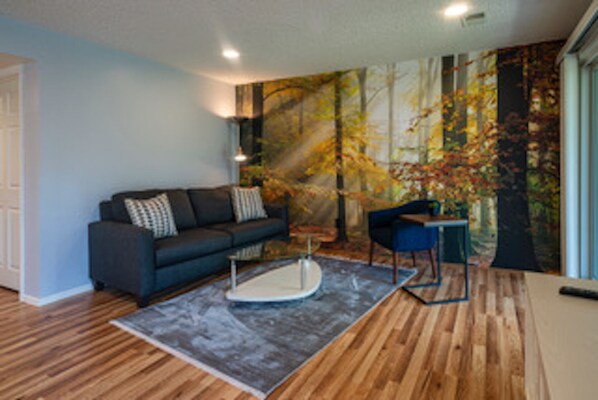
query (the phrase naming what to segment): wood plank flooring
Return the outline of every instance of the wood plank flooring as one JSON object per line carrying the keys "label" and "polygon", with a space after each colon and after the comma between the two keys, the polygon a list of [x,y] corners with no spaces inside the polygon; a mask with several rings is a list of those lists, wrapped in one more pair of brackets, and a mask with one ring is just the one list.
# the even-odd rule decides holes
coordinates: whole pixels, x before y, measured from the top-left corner
{"label": "wood plank flooring", "polygon": [[[400,289],[273,392],[269,399],[524,399],[523,273],[504,270],[471,268],[472,301],[426,308]],[[113,291],[83,294],[59,303],[40,308],[19,303],[15,293],[0,288],[0,399],[249,399],[253,397],[215,377],[180,360],[109,324],[110,320],[134,311],[136,307],[132,297]],[[462,267],[446,266],[444,285],[436,297],[458,294],[462,287]],[[425,289],[424,295],[434,297],[433,290]],[[430,279],[425,273],[420,279]]]}

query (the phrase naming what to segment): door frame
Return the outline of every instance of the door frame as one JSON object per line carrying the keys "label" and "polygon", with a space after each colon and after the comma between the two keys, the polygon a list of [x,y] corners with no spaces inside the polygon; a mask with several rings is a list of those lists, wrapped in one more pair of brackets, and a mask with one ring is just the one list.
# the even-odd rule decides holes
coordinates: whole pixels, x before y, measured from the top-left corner
{"label": "door frame", "polygon": [[0,79],[16,74],[18,75],[19,117],[19,127],[20,131],[19,140],[20,179],[19,200],[19,210],[20,214],[19,219],[19,258],[20,262],[19,269],[19,298],[22,302],[24,292],[25,280],[25,259],[26,255],[25,250],[25,181],[24,132],[24,92],[23,79],[24,71],[23,64],[20,64],[0,69]]}

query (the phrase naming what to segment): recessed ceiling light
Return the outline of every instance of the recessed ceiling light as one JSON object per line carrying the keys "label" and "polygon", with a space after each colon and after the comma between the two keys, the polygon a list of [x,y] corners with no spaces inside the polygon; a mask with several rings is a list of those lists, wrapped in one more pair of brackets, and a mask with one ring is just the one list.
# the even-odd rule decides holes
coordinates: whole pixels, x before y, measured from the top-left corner
{"label": "recessed ceiling light", "polygon": [[228,59],[237,59],[240,57],[240,53],[236,50],[232,49],[224,49],[222,53],[223,57],[224,57]]}
{"label": "recessed ceiling light", "polygon": [[463,3],[458,3],[460,4],[454,4],[446,8],[444,12],[444,15],[449,18],[456,17],[460,16],[464,14],[469,10],[468,5]]}

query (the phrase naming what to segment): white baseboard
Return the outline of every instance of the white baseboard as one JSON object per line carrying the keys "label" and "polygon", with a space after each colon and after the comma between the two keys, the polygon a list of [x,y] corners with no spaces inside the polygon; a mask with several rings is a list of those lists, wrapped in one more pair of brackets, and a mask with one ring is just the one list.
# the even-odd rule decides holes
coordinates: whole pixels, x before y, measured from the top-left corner
{"label": "white baseboard", "polygon": [[91,283],[89,283],[68,290],[51,295],[39,298],[25,294],[20,294],[20,301],[35,306],[40,307],[83,293],[93,290],[93,287]]}

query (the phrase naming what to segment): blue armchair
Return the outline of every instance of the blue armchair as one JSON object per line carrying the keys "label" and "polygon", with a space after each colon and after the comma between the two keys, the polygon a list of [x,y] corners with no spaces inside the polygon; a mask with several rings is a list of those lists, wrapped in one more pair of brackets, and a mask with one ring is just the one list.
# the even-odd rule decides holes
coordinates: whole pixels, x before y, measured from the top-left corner
{"label": "blue armchair", "polygon": [[434,277],[436,279],[436,271],[432,251],[438,240],[438,229],[425,228],[402,220],[398,217],[403,214],[427,214],[431,212],[435,215],[440,212],[440,202],[433,200],[417,200],[398,207],[376,211],[368,212],[368,222],[370,242],[369,266],[372,264],[375,242],[393,252],[393,283],[397,282],[398,252],[411,252],[414,268],[416,265],[415,252],[427,250],[430,260]]}

